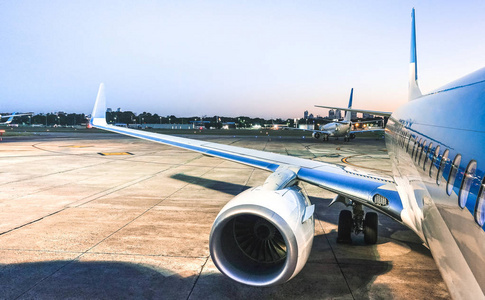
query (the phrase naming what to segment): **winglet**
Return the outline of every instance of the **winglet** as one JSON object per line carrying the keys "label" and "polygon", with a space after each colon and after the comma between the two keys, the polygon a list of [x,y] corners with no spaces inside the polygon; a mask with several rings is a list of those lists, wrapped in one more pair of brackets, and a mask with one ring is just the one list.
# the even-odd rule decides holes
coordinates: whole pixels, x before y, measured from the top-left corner
{"label": "winglet", "polygon": [[415,10],[413,7],[412,11],[411,40],[410,58],[409,81],[409,101],[413,100],[422,96],[418,83],[417,68],[417,58],[416,37],[415,14]]}
{"label": "winglet", "polygon": [[[346,111],[345,117],[345,121],[348,122],[352,121],[351,120],[351,116],[352,112],[350,111]],[[353,91],[353,87],[351,90],[349,102],[348,108],[352,108]]]}
{"label": "winglet", "polygon": [[93,126],[99,125],[104,126],[102,125],[107,125],[106,120],[106,101],[104,89],[104,83],[100,83],[99,89],[94,107],[91,116],[90,124]]}

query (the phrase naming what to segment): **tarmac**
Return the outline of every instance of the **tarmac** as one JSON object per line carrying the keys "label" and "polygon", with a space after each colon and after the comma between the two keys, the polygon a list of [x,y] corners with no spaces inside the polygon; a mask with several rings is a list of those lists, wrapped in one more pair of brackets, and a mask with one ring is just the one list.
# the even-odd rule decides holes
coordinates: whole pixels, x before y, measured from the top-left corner
{"label": "tarmac", "polygon": [[[338,214],[345,206],[338,204],[328,207],[335,194],[307,184],[302,185],[316,206],[315,221],[316,231],[311,256],[300,274],[285,284],[262,288],[249,287],[230,280],[217,270],[209,256],[208,239],[212,223],[221,208],[236,195],[249,187],[261,185],[269,174],[264,171],[176,148],[112,134],[83,134],[76,132],[4,138],[0,145],[0,299],[425,299],[450,299],[448,292],[430,252],[413,232],[383,215],[379,215],[379,236],[377,245],[365,245],[362,235],[353,236],[353,244],[336,244]],[[346,163],[390,174],[391,168],[383,140],[372,138],[323,142],[301,137],[270,136],[195,136],[210,141],[342,164]]]}

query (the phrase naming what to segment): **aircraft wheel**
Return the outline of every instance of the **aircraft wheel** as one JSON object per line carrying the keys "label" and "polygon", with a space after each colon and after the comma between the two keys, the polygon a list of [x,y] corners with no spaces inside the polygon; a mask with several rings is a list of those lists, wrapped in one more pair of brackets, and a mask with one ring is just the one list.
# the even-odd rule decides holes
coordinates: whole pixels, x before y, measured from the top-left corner
{"label": "aircraft wheel", "polygon": [[376,244],[377,240],[378,232],[378,217],[377,213],[373,212],[369,212],[365,214],[364,225],[364,239],[365,243],[371,245]]}
{"label": "aircraft wheel", "polygon": [[353,220],[351,211],[347,210],[342,210],[339,215],[338,226],[338,232],[337,243],[351,243],[351,235]]}

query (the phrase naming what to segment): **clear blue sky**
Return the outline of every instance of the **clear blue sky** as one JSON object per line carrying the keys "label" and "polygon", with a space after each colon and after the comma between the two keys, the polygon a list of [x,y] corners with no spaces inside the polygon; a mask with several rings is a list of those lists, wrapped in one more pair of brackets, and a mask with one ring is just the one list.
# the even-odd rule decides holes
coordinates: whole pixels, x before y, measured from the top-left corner
{"label": "clear blue sky", "polygon": [[485,66],[484,1],[204,1],[0,1],[0,112],[27,111],[42,112],[61,111],[90,113],[100,82],[105,82],[108,106],[138,112],[148,111],[164,115],[190,116],[239,115],[288,118],[301,117],[304,110],[323,115],[328,112],[312,107],[317,104],[346,106],[352,86],[354,90],[354,107],[392,111],[407,100],[407,90],[411,9],[416,7],[419,81],[423,92],[431,91],[450,81]]}

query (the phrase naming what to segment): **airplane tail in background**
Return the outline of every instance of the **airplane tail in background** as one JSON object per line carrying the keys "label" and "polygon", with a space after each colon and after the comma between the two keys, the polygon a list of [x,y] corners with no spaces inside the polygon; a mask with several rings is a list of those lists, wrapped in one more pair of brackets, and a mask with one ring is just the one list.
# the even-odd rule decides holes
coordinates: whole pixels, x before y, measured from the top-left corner
{"label": "airplane tail in background", "polygon": [[[346,112],[345,116],[344,121],[349,122],[351,121],[351,113],[353,112],[349,111],[346,111]],[[353,87],[351,90],[349,103],[348,107],[349,109],[352,108],[353,91]]]}
{"label": "airplane tail in background", "polygon": [[5,123],[6,124],[10,124],[13,120],[13,119],[16,114],[16,112],[12,113],[12,114]]}
{"label": "airplane tail in background", "polygon": [[417,60],[416,37],[415,14],[415,10],[413,7],[412,14],[411,39],[410,59],[409,80],[409,88],[408,92],[409,96],[408,100],[410,101],[422,96],[418,83],[417,68]]}

